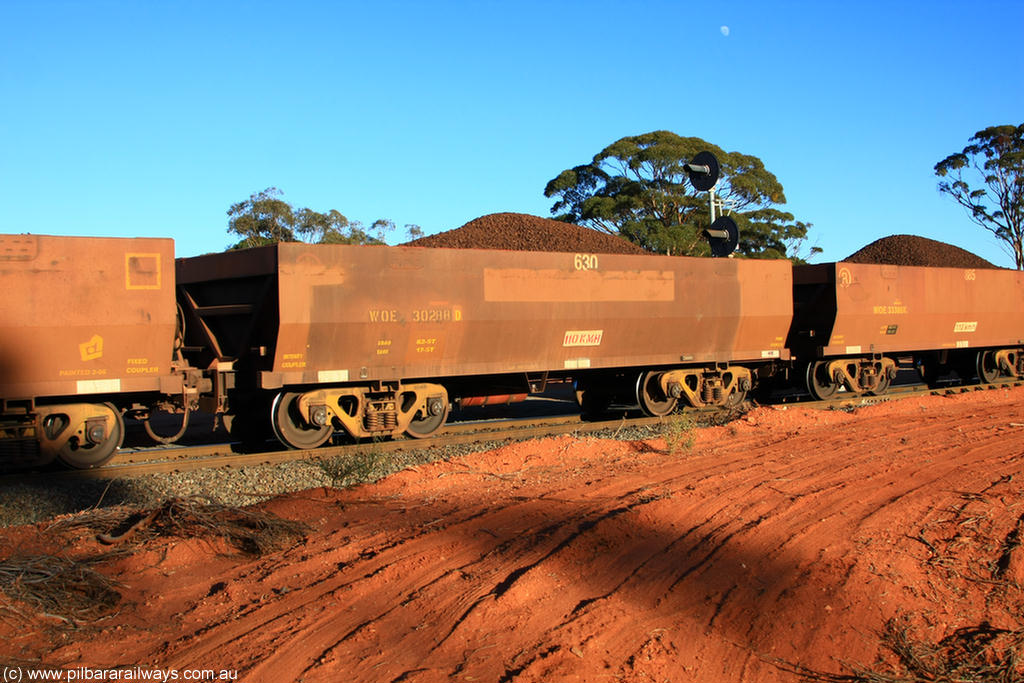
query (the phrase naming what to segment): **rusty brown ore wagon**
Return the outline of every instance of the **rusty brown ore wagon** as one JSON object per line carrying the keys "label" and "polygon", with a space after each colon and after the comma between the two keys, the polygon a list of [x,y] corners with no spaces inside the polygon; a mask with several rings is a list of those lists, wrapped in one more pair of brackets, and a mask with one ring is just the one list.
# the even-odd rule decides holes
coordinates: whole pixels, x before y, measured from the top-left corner
{"label": "rusty brown ore wagon", "polygon": [[[0,449],[7,464],[20,457],[91,468],[108,460],[122,443],[126,418],[141,420],[152,437],[168,443],[181,436],[193,409],[222,416],[237,436],[255,441],[272,432],[286,446],[312,449],[340,430],[356,438],[432,434],[442,427],[451,407],[510,402],[558,383],[572,383],[584,411],[598,412],[613,404],[637,405],[649,415],[666,415],[678,405],[732,405],[764,377],[799,377],[814,395],[885,392],[901,359],[911,357],[928,383],[953,372],[968,382],[1024,377],[1024,273],[1003,270],[838,263],[792,267],[788,262],[642,255],[289,244],[174,260],[172,240],[0,236],[0,284],[6,292],[0,318]],[[160,436],[150,426],[149,417],[157,410],[182,414],[178,434]]]}
{"label": "rusty brown ore wagon", "polygon": [[123,414],[127,411],[142,419],[156,406],[185,399],[187,375],[174,357],[176,325],[173,240],[167,239],[90,238],[0,234],[0,284],[4,299],[0,313],[0,435],[7,460],[20,458],[48,461],[58,458],[72,467],[91,467],[107,461],[121,445],[125,429]]}
{"label": "rusty brown ore wagon", "polygon": [[985,382],[1024,376],[1024,273],[1013,270],[902,266],[841,262],[794,267],[794,323],[787,344],[799,360],[809,391],[817,397],[831,396],[841,388],[858,393],[883,393],[895,376],[898,357],[911,356],[923,379],[931,385],[944,375],[955,371],[963,381],[979,380]]}
{"label": "rusty brown ore wagon", "polygon": [[324,443],[337,428],[359,437],[406,433],[416,437],[432,434],[444,423],[451,404],[476,405],[522,397],[553,382],[576,382],[578,395],[585,408],[620,400],[637,403],[650,415],[668,414],[680,398],[693,405],[724,404],[742,399],[763,367],[790,357],[784,343],[791,320],[791,267],[788,262],[674,257],[303,244],[291,243],[177,260],[179,298],[185,316],[185,356],[194,366],[217,371],[208,407],[236,414],[234,429],[243,435],[267,421],[283,444],[308,449]]}

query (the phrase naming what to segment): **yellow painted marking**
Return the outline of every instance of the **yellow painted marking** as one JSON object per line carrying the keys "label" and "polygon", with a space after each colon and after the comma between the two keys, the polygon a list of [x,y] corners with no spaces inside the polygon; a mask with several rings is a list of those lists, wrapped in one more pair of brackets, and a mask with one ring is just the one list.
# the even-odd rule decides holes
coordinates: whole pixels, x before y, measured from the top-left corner
{"label": "yellow painted marking", "polygon": [[416,338],[416,353],[433,353],[437,348],[438,338],[434,337],[429,338]]}
{"label": "yellow painted marking", "polygon": [[846,267],[841,267],[838,274],[838,279],[840,287],[844,288],[848,288],[853,282],[853,277],[851,271]]}
{"label": "yellow painted marking", "polygon": [[574,269],[578,271],[598,270],[598,256],[595,254],[574,254]]}
{"label": "yellow painted marking", "polygon": [[436,323],[457,321],[461,319],[461,311],[448,307],[433,307],[429,308],[413,309],[411,316],[412,321],[416,323]]}
{"label": "yellow painted marking", "polygon": [[79,344],[80,354],[82,361],[96,360],[103,356],[103,339],[100,335],[96,334],[89,340]]}
{"label": "yellow painted marking", "polygon": [[125,285],[127,290],[161,290],[161,270],[160,253],[125,253]]}
{"label": "yellow painted marking", "polygon": [[908,313],[908,309],[907,306],[898,301],[892,304],[884,305],[879,305],[873,306],[873,314],[878,315],[903,315]]}
{"label": "yellow painted marking", "polygon": [[60,377],[76,377],[99,376],[107,375],[107,369],[103,368],[78,368],[76,369],[65,369],[59,370],[58,375]]}
{"label": "yellow painted marking", "polygon": [[398,310],[393,309],[371,309],[368,311],[370,322],[389,322],[394,323],[399,322]]}
{"label": "yellow painted marking", "polygon": [[159,365],[149,365],[149,358],[130,358],[126,360],[126,374],[158,374],[160,370]]}

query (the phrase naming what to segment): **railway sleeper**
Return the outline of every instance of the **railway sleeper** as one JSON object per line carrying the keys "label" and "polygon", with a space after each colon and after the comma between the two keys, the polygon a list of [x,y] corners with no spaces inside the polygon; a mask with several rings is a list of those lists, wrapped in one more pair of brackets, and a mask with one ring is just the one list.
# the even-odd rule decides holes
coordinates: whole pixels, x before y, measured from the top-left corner
{"label": "railway sleeper", "polygon": [[359,386],[324,388],[302,393],[283,392],[275,399],[272,409],[272,422],[275,434],[282,443],[293,448],[314,448],[326,442],[338,427],[354,438],[406,435],[421,439],[434,434],[442,427],[448,416],[449,402],[447,390],[442,385],[429,383],[389,383],[376,386]]}

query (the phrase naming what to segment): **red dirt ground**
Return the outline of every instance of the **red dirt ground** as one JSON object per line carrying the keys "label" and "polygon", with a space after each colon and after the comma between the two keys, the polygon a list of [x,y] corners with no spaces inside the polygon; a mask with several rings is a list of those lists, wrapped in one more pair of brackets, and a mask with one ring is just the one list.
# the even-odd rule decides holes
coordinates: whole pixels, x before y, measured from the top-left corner
{"label": "red dirt ground", "polygon": [[[312,490],[279,498],[260,507],[314,528],[305,542],[255,560],[196,539],[152,538],[127,557],[100,566],[123,584],[124,601],[116,615],[94,627],[60,632],[40,630],[42,621],[0,621],[0,658],[42,659],[42,666],[205,668],[235,670],[247,683],[269,681],[796,681],[795,665],[822,672],[849,673],[857,666],[888,672],[899,669],[878,636],[889,620],[932,644],[963,626],[1020,629],[1024,569],[1019,528],[1024,522],[1024,387],[899,401],[846,413],[762,407],[727,426],[696,430],[693,447],[669,453],[664,440],[627,442],[565,437],[510,445],[496,451],[423,466],[351,490]],[[60,548],[73,557],[104,551],[85,530],[55,538],[45,525],[4,531],[0,539],[0,557],[24,548]]]}

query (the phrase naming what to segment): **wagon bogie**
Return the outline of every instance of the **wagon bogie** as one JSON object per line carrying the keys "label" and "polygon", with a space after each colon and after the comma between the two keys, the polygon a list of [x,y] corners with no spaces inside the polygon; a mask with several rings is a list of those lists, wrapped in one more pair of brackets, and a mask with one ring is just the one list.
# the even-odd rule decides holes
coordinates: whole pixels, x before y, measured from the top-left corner
{"label": "wagon bogie", "polygon": [[275,436],[288,447],[304,449],[315,448],[325,443],[336,430],[341,429],[353,438],[371,438],[397,436],[404,433],[416,438],[430,436],[441,429],[449,413],[449,398],[444,386],[428,383],[382,383],[376,386],[353,386],[320,388],[304,392],[286,391],[277,394],[272,403],[271,422]]}
{"label": "wagon bogie", "polygon": [[815,398],[822,400],[833,397],[841,388],[852,394],[861,394],[880,395],[885,393],[897,375],[898,369],[896,361],[890,357],[867,357],[837,358],[810,362],[805,366],[804,376],[807,389]]}
{"label": "wagon bogie", "polygon": [[695,407],[713,406],[734,407],[742,402],[753,386],[754,376],[750,369],[742,366],[718,364],[712,367],[676,369],[662,373],[659,380],[664,392],[668,395],[677,398],[685,398],[688,404]]}

